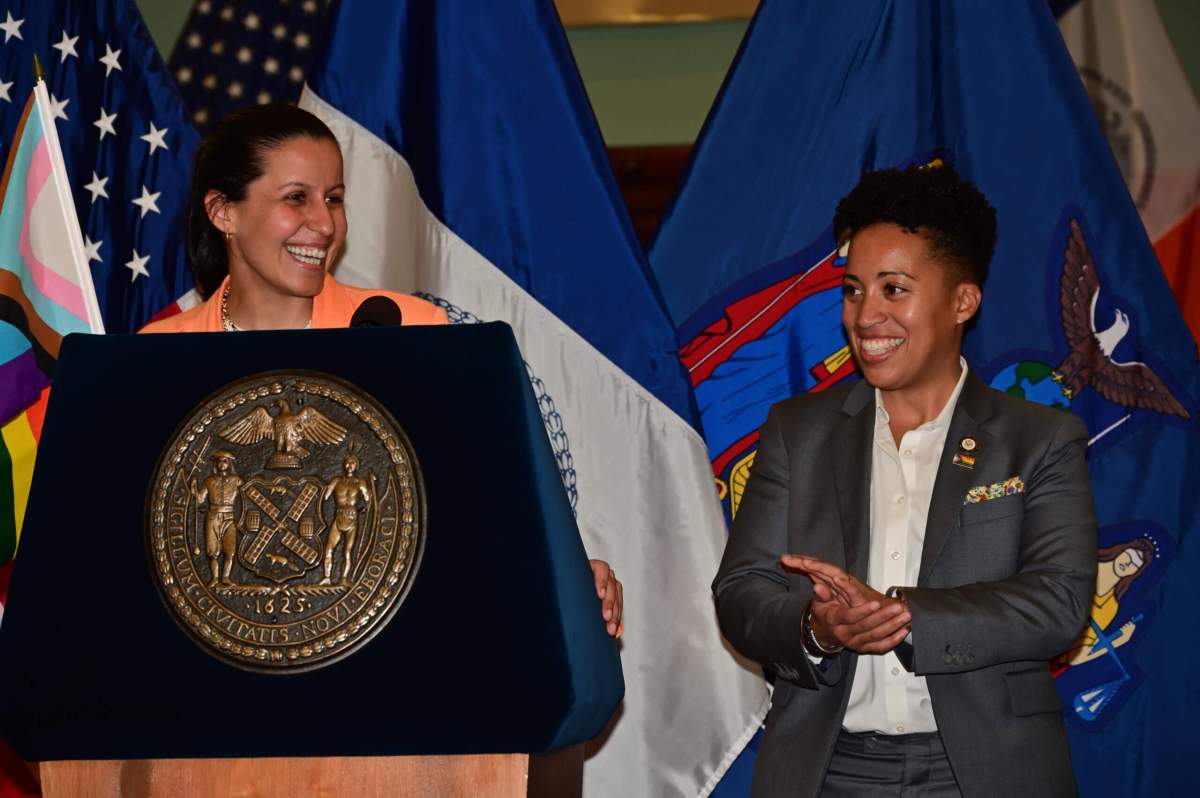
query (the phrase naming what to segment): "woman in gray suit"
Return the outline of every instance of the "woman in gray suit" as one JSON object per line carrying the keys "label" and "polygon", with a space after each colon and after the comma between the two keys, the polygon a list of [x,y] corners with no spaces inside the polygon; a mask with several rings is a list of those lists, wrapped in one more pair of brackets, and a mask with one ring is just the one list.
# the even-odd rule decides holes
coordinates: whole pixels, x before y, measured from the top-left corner
{"label": "woman in gray suit", "polygon": [[995,210],[947,165],[870,172],[838,206],[833,225],[847,251],[842,323],[864,380],[818,394],[796,396],[774,406],[761,430],[757,456],[714,586],[720,625],[732,645],[776,675],[773,704],[754,773],[754,796],[1066,796],[1075,791],[1061,709],[1047,663],[1077,640],[1089,609],[1096,568],[1096,530],[1086,466],[1086,430],[1076,417],[987,388],[960,356],[964,328],[978,310],[996,235]]}

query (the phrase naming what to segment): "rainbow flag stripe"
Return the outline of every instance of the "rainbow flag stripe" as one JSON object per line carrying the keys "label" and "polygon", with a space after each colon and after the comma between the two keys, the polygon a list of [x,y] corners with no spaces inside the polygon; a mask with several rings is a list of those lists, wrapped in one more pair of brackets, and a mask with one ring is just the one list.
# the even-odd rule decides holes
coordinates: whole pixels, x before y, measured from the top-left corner
{"label": "rainbow flag stripe", "polygon": [[47,387],[34,404],[0,428],[0,564],[7,562],[15,556],[19,543],[25,510],[29,495],[38,441],[40,439],[49,390]]}
{"label": "rainbow flag stripe", "polygon": [[0,391],[0,424],[6,423],[14,418],[33,402],[44,387],[49,384],[48,369],[43,369],[39,354],[32,345],[30,339],[15,325],[0,319],[0,386],[5,386]]}

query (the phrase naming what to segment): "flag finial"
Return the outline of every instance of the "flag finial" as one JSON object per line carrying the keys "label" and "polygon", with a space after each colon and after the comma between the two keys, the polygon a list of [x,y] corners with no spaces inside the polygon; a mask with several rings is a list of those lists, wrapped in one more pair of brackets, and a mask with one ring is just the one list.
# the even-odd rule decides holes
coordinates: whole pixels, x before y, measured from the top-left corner
{"label": "flag finial", "polygon": [[44,71],[38,55],[34,52],[33,56],[34,66],[35,82],[44,82]]}

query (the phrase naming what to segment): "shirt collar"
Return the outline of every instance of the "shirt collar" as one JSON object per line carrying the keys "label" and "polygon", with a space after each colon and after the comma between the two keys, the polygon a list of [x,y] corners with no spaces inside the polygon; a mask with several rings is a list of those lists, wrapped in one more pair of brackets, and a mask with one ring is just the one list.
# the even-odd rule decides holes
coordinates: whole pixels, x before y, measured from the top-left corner
{"label": "shirt collar", "polygon": [[[956,405],[965,384],[969,366],[961,354],[959,359],[961,371],[955,387],[939,414],[932,420],[921,425],[916,429],[925,430],[948,428]],[[876,408],[876,426],[887,425],[891,421],[884,405],[881,390],[875,387],[874,391]]]}

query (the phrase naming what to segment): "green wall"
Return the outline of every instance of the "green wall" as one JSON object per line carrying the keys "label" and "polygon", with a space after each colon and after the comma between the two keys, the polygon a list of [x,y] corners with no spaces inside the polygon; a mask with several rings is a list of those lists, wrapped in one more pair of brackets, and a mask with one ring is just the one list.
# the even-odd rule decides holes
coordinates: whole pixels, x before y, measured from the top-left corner
{"label": "green wall", "polygon": [[186,21],[191,9],[195,4],[194,0],[137,0],[137,5],[151,33],[164,57],[168,57]]}
{"label": "green wall", "polygon": [[1188,75],[1194,92],[1200,95],[1200,3],[1196,0],[1156,0],[1166,27],[1175,45],[1175,49]]}
{"label": "green wall", "polygon": [[[688,143],[695,139],[739,45],[747,20],[717,23],[573,28],[567,33],[604,137],[609,146]],[[1193,87],[1200,87],[1200,0],[1156,0]],[[194,0],[137,0],[148,26],[163,52],[168,54],[185,22]]]}
{"label": "green wall", "polygon": [[645,25],[621,27],[574,28],[568,31],[568,37],[604,137],[609,146],[690,143],[696,138],[737,50],[749,20],[718,23],[677,25]]}

